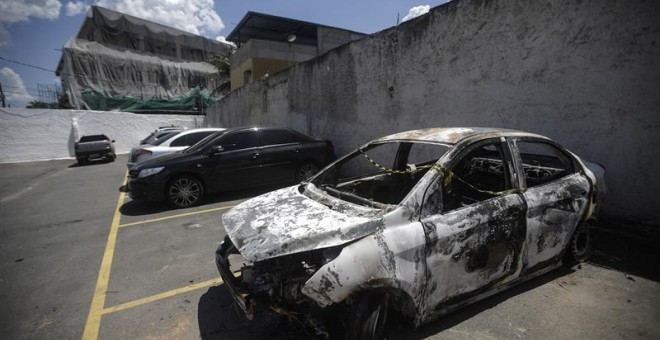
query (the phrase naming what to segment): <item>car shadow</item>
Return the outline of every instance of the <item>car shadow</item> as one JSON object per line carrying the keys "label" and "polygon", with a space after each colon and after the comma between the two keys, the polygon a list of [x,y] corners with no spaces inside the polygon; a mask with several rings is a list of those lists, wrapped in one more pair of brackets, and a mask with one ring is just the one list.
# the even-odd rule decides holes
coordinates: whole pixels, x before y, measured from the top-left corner
{"label": "car shadow", "polygon": [[610,224],[604,223],[591,228],[594,247],[593,255],[589,262],[594,265],[619,271],[624,273],[628,279],[634,281],[631,275],[645,278],[660,283],[660,267],[655,263],[660,257],[660,233],[655,227],[645,228],[637,226],[632,227],[620,224]]}
{"label": "car shadow", "polygon": [[280,316],[268,309],[257,309],[254,316],[253,320],[248,320],[236,305],[224,283],[218,286],[210,287],[200,298],[198,305],[198,321],[200,336],[204,340],[235,339],[267,339],[271,340],[298,339],[310,339],[303,328],[292,321],[288,321],[285,317]]}
{"label": "car shadow", "polygon": [[[209,289],[200,299],[198,313],[200,332],[203,339],[222,339],[226,338],[249,339],[307,339],[311,338],[300,325],[279,317],[268,310],[259,312],[252,321],[247,320],[237,308],[224,284]],[[660,271],[651,259],[658,259],[660,254],[656,245],[658,240],[654,237],[640,237],[634,234],[627,235],[610,229],[596,228],[591,231],[594,242],[594,253],[589,262],[594,265],[605,267],[624,272],[627,278],[634,281],[633,275],[658,281]],[[394,314],[389,318],[385,333],[388,339],[423,339],[445,331],[509,299],[542,286],[578,270],[580,266],[573,268],[561,267],[541,276],[520,284],[483,300],[450,313],[431,323],[416,329]],[[327,325],[332,339],[342,338],[343,330],[336,323],[334,326]]]}
{"label": "car shadow", "polygon": [[[198,321],[201,339],[221,339],[313,339],[306,329],[298,323],[279,316],[269,310],[261,310],[256,313],[253,320],[248,320],[236,306],[225,284],[209,288],[201,297],[198,306]],[[387,339],[421,339],[429,337],[455,326],[486,310],[490,309],[513,297],[548,283],[570,273],[575,270],[563,267],[521,284],[483,300],[448,314],[433,322],[417,329],[404,322],[403,318],[389,317],[385,332]],[[344,331],[338,322],[331,322],[327,324],[331,339],[342,339]]]}
{"label": "car shadow", "polygon": [[83,164],[76,162],[70,165],[68,168],[73,168],[90,166],[103,164],[112,163],[113,161],[114,160],[106,159],[101,159],[97,160],[89,161]]}
{"label": "car shadow", "polygon": [[[201,207],[228,202],[248,199],[283,187],[281,186],[271,186],[265,187],[230,191],[206,195],[201,204],[196,207]],[[139,216],[159,213],[169,211],[176,211],[182,209],[173,208],[166,201],[156,202],[136,200],[132,200],[125,203],[119,208],[122,215],[131,216]],[[126,191],[127,187],[123,186],[118,191]]]}
{"label": "car shadow", "polygon": [[509,289],[445,315],[435,321],[414,330],[411,325],[388,318],[389,320],[386,330],[387,338],[395,340],[404,339],[422,339],[427,338],[453,327],[475,316],[484,311],[495,307],[506,300],[534,289],[575,271],[573,268],[561,267],[557,269],[533,279],[515,286]]}

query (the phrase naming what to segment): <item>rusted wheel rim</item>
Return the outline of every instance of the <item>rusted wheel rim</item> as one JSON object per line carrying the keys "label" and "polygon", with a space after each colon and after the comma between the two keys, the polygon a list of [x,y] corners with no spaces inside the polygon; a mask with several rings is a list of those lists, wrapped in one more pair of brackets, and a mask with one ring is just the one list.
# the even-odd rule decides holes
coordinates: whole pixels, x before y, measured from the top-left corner
{"label": "rusted wheel rim", "polygon": [[578,261],[582,261],[586,260],[589,255],[589,252],[591,245],[590,233],[586,230],[584,228],[580,228],[577,232],[573,240],[572,246],[572,250],[574,259]]}

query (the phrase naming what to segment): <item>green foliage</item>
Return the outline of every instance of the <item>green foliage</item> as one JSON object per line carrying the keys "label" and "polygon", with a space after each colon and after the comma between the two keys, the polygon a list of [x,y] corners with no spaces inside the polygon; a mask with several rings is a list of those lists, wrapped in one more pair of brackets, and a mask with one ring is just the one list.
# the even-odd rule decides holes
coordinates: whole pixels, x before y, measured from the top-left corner
{"label": "green foliage", "polygon": [[40,108],[57,109],[58,107],[58,103],[49,103],[38,101],[30,101],[26,107],[27,108]]}

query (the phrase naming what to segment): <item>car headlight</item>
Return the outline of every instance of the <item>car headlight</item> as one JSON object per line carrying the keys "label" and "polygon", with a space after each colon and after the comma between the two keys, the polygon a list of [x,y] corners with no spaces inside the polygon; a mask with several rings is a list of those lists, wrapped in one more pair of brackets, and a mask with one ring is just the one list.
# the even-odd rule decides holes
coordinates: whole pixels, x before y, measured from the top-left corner
{"label": "car headlight", "polygon": [[156,174],[160,172],[165,168],[163,167],[156,167],[154,168],[149,168],[141,170],[138,175],[138,178],[141,178],[149,176]]}

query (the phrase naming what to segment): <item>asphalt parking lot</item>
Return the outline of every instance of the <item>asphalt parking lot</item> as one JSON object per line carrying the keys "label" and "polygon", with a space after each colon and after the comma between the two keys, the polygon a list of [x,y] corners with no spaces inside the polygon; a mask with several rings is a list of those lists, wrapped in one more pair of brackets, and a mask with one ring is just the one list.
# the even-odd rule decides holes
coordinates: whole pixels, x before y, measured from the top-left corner
{"label": "asphalt parking lot", "polygon": [[[165,339],[308,338],[296,323],[288,323],[266,311],[259,313],[255,321],[249,322],[239,315],[219,278],[213,259],[214,250],[225,235],[220,219],[222,213],[243,200],[267,190],[226,193],[210,197],[203,205],[191,209],[172,210],[157,204],[134,202],[118,189],[125,183],[125,155],[114,162],[78,166],[71,160],[10,164],[0,164],[0,332],[6,339]],[[597,339],[660,338],[660,289],[655,241],[602,229],[596,234],[600,245],[593,262],[571,270],[555,271],[445,317],[416,331],[393,322],[387,332],[390,339],[431,339],[592,338]]]}

